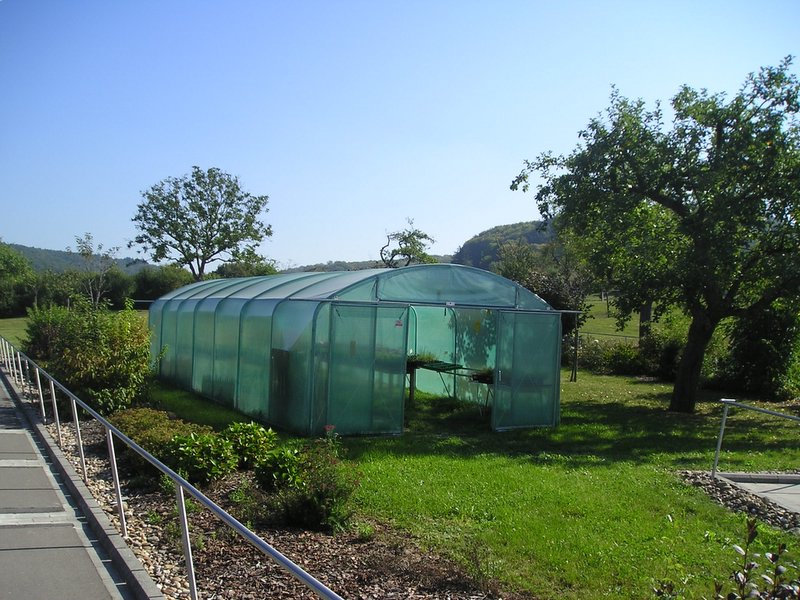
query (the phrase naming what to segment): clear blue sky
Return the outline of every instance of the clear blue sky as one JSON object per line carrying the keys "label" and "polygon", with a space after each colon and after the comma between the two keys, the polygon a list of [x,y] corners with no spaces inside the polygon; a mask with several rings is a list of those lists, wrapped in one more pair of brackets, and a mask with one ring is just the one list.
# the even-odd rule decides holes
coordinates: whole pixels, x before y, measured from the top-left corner
{"label": "clear blue sky", "polygon": [[433,253],[452,253],[468,238],[493,226],[538,218],[532,195],[508,190],[523,161],[545,151],[566,152],[575,147],[578,131],[607,105],[612,84],[625,96],[668,101],[682,84],[735,93],[748,73],[800,52],[800,1],[644,1],[368,0],[364,1],[0,0],[0,240],[7,242],[62,250],[87,231],[106,247],[121,246],[120,257],[134,254],[124,246],[136,235],[132,219],[142,191],[166,177],[187,174],[193,165],[218,167],[239,177],[246,191],[271,197],[264,220],[273,226],[274,235],[260,250],[285,268],[330,260],[375,260],[388,232],[405,228],[407,216],[436,240]]}

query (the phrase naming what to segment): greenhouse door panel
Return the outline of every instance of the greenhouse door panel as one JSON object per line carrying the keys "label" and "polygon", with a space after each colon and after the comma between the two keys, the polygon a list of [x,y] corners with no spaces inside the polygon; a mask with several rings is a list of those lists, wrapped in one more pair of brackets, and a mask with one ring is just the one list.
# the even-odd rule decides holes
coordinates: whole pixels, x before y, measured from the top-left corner
{"label": "greenhouse door panel", "polygon": [[495,378],[495,395],[492,413],[492,429],[499,430],[521,427],[550,426],[557,425],[559,416],[560,372],[560,342],[561,332],[559,315],[530,313],[499,312],[498,320],[497,356]]}
{"label": "greenhouse door panel", "polygon": [[343,434],[364,433],[402,433],[405,381],[405,359],[408,310],[403,307],[389,307],[334,305],[331,312],[331,343],[327,421]]}

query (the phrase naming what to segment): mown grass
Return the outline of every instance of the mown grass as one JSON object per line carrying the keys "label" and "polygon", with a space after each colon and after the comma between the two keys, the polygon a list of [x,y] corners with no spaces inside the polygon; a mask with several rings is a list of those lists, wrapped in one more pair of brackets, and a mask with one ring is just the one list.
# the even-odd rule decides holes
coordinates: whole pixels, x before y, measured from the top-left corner
{"label": "mown grass", "polygon": [[[713,580],[726,581],[737,556],[730,545],[743,542],[744,520],[709,500],[702,492],[683,484],[675,472],[680,469],[710,470],[722,408],[707,395],[694,416],[667,413],[669,386],[618,377],[600,377],[581,373],[577,383],[563,383],[562,424],[557,428],[495,434],[486,431],[485,417],[447,402],[422,398],[410,421],[411,430],[399,439],[348,439],[351,456],[359,462],[364,474],[359,495],[361,511],[390,521],[438,549],[452,554],[480,577],[494,577],[544,598],[651,598],[651,587],[666,579],[675,583],[686,598],[713,597]],[[735,470],[797,469],[800,464],[800,438],[795,424],[739,411],[729,420],[720,468]],[[786,541],[797,557],[798,539],[763,526],[759,541],[773,547],[779,540]]]}
{"label": "mown grass", "polygon": [[18,348],[26,333],[27,317],[20,317],[18,318],[8,318],[0,319],[0,335]]}
{"label": "mown grass", "polygon": [[179,389],[162,382],[155,382],[151,391],[152,399],[155,408],[169,412],[183,420],[209,426],[218,432],[234,422],[250,422],[252,418],[240,412],[199,396],[191,392]]}
{"label": "mown grass", "polygon": [[616,319],[610,315],[608,304],[606,300],[602,300],[600,296],[596,294],[590,295],[587,299],[589,306],[588,317],[581,329],[581,333],[588,335],[613,336],[638,337],[638,325],[639,327],[638,315],[635,315],[627,322],[622,330],[618,330]]}

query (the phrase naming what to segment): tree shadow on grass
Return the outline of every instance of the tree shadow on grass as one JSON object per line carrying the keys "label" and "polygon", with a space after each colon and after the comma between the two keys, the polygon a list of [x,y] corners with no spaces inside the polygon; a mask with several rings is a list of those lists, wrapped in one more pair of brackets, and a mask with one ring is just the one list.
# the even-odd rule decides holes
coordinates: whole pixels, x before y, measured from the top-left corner
{"label": "tree shadow on grass", "polygon": [[[555,428],[524,429],[497,433],[490,431],[490,416],[486,410],[451,399],[435,399],[415,408],[409,419],[410,428],[402,437],[389,439],[363,439],[347,440],[351,457],[357,458],[367,452],[409,456],[442,455],[464,458],[490,455],[528,457],[533,462],[560,460],[570,467],[595,466],[624,462],[638,464],[655,463],[676,468],[710,468],[716,445],[722,411],[719,392],[703,391],[695,414],[668,412],[669,392],[656,390],[637,390],[635,399],[618,401],[587,399],[571,400],[563,405],[560,425]],[[765,429],[775,424],[751,417],[731,420],[726,430],[724,451],[745,454],[753,450],[781,452],[789,448],[800,450],[800,439],[763,434]]]}

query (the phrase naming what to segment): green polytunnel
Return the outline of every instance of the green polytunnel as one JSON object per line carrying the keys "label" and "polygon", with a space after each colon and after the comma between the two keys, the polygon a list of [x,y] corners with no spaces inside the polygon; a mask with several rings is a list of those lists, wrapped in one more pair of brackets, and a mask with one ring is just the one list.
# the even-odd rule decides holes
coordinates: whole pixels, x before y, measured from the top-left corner
{"label": "green polytunnel", "polygon": [[337,272],[290,273],[258,277],[210,280],[185,286],[155,301],[149,310],[153,356],[162,354],[158,375],[163,379],[238,410],[266,424],[301,434],[319,434],[329,425],[342,434],[400,434],[403,430],[405,397],[417,389],[482,404],[490,411],[493,430],[556,425],[559,420],[561,314],[528,290],[493,273],[461,265],[437,264],[401,268]]}

